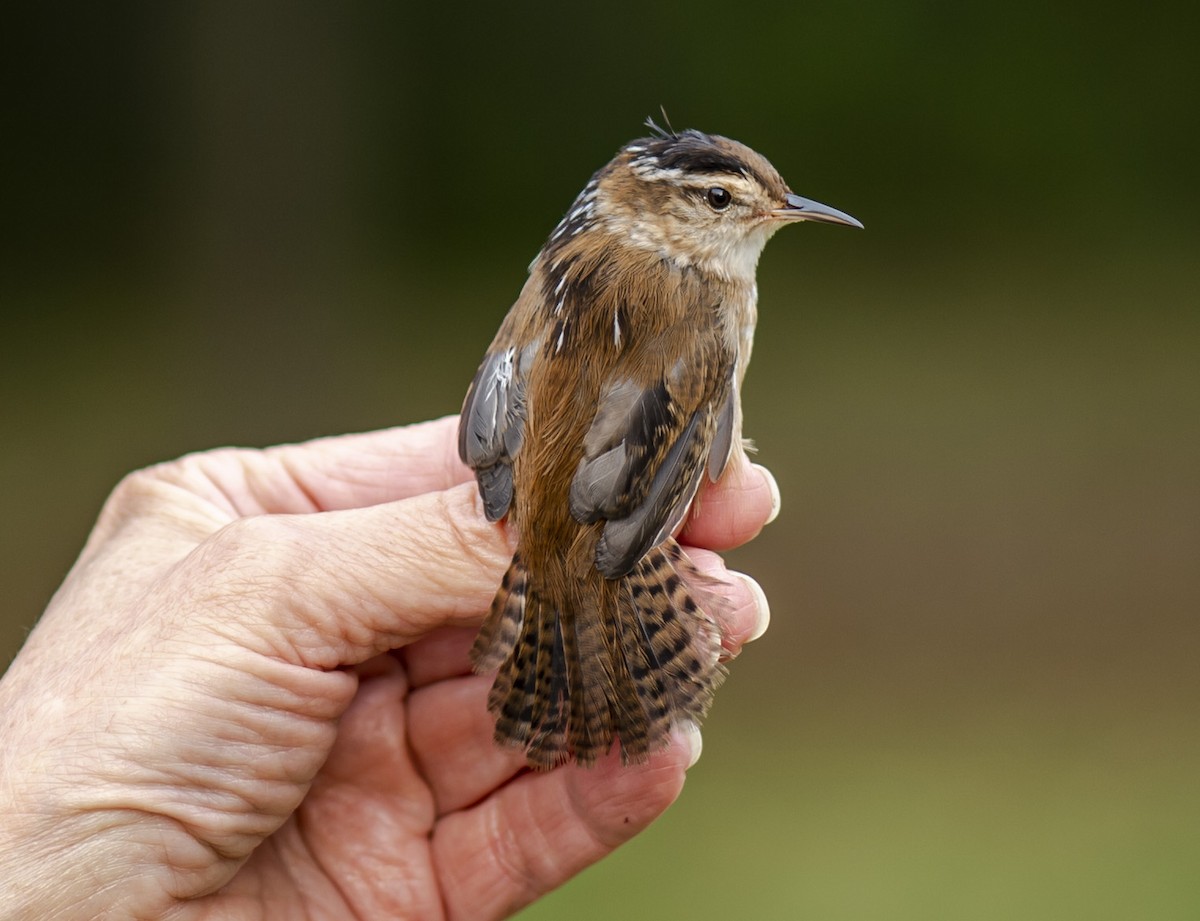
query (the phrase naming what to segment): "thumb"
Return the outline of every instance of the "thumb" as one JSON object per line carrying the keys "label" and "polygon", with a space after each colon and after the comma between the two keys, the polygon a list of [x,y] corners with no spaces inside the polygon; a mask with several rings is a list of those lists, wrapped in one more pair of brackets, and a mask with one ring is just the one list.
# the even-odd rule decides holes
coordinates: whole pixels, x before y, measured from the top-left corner
{"label": "thumb", "polygon": [[474,482],[445,490],[366,508],[297,515],[266,515],[237,519],[199,546],[180,569],[216,603],[197,606],[220,619],[223,635],[234,626],[242,644],[305,666],[326,669],[361,662],[382,651],[403,646],[439,626],[477,623],[486,611],[514,551],[504,527],[486,521]]}

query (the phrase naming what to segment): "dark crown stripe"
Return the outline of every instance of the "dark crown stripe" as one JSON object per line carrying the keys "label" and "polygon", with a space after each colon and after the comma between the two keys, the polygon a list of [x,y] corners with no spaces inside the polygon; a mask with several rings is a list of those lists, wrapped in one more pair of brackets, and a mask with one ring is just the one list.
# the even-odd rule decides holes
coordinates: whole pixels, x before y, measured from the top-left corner
{"label": "dark crown stripe", "polygon": [[693,129],[689,129],[674,135],[662,138],[644,138],[629,145],[644,152],[639,153],[637,159],[652,161],[658,167],[665,170],[677,170],[698,175],[738,175],[754,179],[765,186],[769,185],[764,177],[752,166],[736,155],[721,148],[713,137]]}
{"label": "dark crown stripe", "polygon": [[739,158],[711,148],[689,149],[677,146],[659,155],[659,165],[665,169],[679,169],[686,172],[701,174],[725,173],[746,176],[749,172],[749,168]]}

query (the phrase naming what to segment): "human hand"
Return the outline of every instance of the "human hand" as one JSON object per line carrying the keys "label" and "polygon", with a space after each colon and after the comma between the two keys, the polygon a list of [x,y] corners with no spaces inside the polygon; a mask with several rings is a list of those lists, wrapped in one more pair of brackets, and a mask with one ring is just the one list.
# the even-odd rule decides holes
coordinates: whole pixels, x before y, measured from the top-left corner
{"label": "human hand", "polygon": [[[130,474],[111,495],[79,559],[0,686],[0,917],[500,918],[551,890],[646,827],[677,797],[700,740],[687,732],[644,764],[623,768],[615,752],[591,769],[525,770],[523,752],[495,747],[485,701],[492,677],[472,675],[466,651],[513,551],[504,527],[485,522],[469,472],[454,455],[456,419],[259,451],[222,448]],[[755,584],[725,571],[715,553],[751,539],[778,506],[772,480],[738,453],[721,485],[708,487],[681,537],[699,566],[719,579],[731,602],[722,637],[731,655],[766,627],[766,604]]]}

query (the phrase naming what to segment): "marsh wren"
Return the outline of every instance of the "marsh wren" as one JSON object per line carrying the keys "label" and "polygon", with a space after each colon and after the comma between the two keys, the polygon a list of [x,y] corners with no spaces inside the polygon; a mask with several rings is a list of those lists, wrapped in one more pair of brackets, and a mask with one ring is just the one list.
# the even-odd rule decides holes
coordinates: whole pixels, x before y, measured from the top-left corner
{"label": "marsh wren", "polygon": [[719,600],[673,538],[705,477],[716,482],[741,441],[740,391],[756,321],[756,268],[762,248],[779,227],[806,220],[862,227],[848,214],[793,194],[766,158],[734,140],[693,130],[663,130],[648,120],[653,135],[632,141],[591,178],[530,266],[529,277],[489,348],[465,398],[459,430],[459,456],[475,471],[487,519],[507,518],[518,534],[518,548],[470,653],[477,672],[499,669],[487,703],[496,720],[496,741],[524,748],[529,764],[543,769],[571,759],[589,765],[618,742],[625,762],[641,760],[667,742],[671,723],[702,719],[724,674],[716,613]]}

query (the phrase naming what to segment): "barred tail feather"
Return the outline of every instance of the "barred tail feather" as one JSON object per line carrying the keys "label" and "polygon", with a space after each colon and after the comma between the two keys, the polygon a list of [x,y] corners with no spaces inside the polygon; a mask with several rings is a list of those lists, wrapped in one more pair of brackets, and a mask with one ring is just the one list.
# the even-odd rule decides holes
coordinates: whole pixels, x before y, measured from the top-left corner
{"label": "barred tail feather", "polygon": [[476,671],[486,672],[498,669],[512,653],[523,625],[527,582],[525,570],[517,553],[506,571],[488,614],[474,642],[470,655]]}
{"label": "barred tail feather", "polygon": [[531,590],[520,558],[515,556],[471,652],[476,671],[499,670],[488,699],[488,708],[496,717],[496,741],[523,748],[532,767],[548,768],[572,759],[589,766],[619,742],[624,763],[644,761],[650,752],[666,746],[672,723],[702,720],[726,671],[720,663],[720,635],[712,614],[718,597],[672,539],[649,552],[625,578],[609,581],[600,576],[573,587],[570,597],[552,600]]}
{"label": "barred tail feather", "polygon": [[711,580],[699,572],[673,539],[651,550],[624,581],[630,603],[621,610],[631,622],[650,670],[638,687],[638,698],[652,706],[651,713],[659,717],[651,737],[664,737],[671,723],[689,720],[698,723],[706,716],[717,688],[723,681],[727,671],[721,663],[721,637],[714,615],[720,599],[711,588]]}

